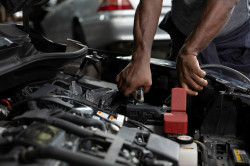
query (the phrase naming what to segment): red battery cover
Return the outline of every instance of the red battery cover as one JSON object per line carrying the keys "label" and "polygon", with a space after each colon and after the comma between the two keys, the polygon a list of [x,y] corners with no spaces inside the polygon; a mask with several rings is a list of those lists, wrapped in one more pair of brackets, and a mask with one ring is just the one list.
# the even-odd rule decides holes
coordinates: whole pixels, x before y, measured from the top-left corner
{"label": "red battery cover", "polygon": [[164,133],[171,133],[186,134],[187,132],[188,118],[186,112],[186,90],[182,88],[173,88],[171,92],[171,113],[165,113],[164,116]]}
{"label": "red battery cover", "polygon": [[171,112],[186,112],[186,90],[182,88],[173,88],[171,91]]}

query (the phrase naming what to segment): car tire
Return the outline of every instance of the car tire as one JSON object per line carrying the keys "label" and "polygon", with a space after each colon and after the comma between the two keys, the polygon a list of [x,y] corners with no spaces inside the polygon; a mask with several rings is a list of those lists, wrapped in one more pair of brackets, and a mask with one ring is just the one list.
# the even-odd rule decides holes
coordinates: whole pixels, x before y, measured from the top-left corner
{"label": "car tire", "polygon": [[72,35],[73,39],[79,41],[84,44],[87,45],[87,43],[85,37],[84,32],[79,22],[75,22],[73,25],[72,30],[73,28]]}

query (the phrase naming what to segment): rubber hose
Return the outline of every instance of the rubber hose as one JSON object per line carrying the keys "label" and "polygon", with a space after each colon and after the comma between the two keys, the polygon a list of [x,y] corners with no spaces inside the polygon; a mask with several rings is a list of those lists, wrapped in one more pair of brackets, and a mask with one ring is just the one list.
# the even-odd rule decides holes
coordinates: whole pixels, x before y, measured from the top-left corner
{"label": "rubber hose", "polygon": [[47,147],[40,147],[40,148],[29,151],[24,152],[22,155],[22,160],[28,162],[32,161],[36,159],[44,159],[42,158],[49,159],[54,159],[66,162],[70,164],[71,165],[84,166],[82,165],[101,166],[99,165],[106,166],[110,166],[114,164],[109,163],[105,163],[104,160],[97,157],[93,157],[89,155],[86,155],[82,153],[73,152],[63,148],[54,147],[50,146],[45,146]]}
{"label": "rubber hose", "polygon": [[197,140],[193,141],[198,144],[196,145],[199,145],[202,150],[203,165],[204,166],[209,166],[208,163],[207,153],[208,153],[207,149],[205,145],[199,141],[195,141]]}
{"label": "rubber hose", "polygon": [[57,118],[51,117],[47,119],[47,121],[48,123],[64,130],[69,133],[71,133],[83,138],[93,136],[93,132],[86,130],[85,130],[74,124],[71,124],[73,123]]}
{"label": "rubber hose", "polygon": [[61,118],[65,120],[69,121],[78,125],[87,126],[92,126],[98,128],[103,131],[107,131],[106,127],[103,121],[100,120],[87,118],[83,117],[75,116],[69,113],[64,113]]}

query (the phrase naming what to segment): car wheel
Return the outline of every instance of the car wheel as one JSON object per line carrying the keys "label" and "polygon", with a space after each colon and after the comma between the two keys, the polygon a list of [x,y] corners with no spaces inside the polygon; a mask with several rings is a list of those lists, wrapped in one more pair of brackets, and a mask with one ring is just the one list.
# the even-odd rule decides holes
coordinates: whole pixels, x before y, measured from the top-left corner
{"label": "car wheel", "polygon": [[73,39],[79,41],[84,44],[87,45],[87,44],[83,30],[79,22],[78,23],[74,23],[73,26],[73,32],[72,36],[73,34]]}

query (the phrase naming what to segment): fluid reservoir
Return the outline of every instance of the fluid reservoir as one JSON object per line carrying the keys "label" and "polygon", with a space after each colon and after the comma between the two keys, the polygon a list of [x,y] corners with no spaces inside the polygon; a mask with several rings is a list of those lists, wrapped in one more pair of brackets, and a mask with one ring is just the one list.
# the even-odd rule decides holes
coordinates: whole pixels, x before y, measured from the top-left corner
{"label": "fluid reservoir", "polygon": [[[177,139],[180,144],[180,148],[179,163],[180,166],[198,166],[198,153],[197,144],[192,141],[193,140],[192,137],[186,136],[179,136]],[[181,138],[184,141],[180,141]]]}

